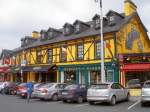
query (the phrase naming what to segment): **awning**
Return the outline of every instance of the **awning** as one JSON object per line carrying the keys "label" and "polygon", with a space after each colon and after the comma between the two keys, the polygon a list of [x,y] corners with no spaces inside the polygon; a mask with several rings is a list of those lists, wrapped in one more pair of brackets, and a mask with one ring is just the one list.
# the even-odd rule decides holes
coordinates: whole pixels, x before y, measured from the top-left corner
{"label": "awning", "polygon": [[9,68],[10,67],[0,67],[0,73],[5,73]]}
{"label": "awning", "polygon": [[129,71],[150,71],[150,64],[125,64],[127,65],[123,65],[121,69],[121,70],[126,72]]}
{"label": "awning", "polygon": [[23,68],[23,72],[48,72],[50,70],[56,70],[56,65],[49,65],[45,66],[28,66]]}

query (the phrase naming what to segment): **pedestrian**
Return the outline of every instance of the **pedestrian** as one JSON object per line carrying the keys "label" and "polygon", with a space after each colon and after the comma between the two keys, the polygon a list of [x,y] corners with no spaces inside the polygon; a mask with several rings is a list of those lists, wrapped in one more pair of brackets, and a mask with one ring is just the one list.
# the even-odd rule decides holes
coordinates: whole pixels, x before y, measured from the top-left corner
{"label": "pedestrian", "polygon": [[28,82],[26,86],[27,88],[27,102],[28,104],[32,95],[33,89],[33,82]]}

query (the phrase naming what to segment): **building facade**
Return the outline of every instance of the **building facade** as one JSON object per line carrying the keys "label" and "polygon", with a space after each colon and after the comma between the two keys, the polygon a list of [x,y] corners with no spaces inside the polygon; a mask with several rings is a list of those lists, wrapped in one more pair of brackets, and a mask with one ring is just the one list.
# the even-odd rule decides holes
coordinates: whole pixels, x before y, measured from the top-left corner
{"label": "building facade", "polygon": [[[76,20],[73,24],[67,23],[64,24],[63,28],[59,29],[50,28],[47,30],[42,30],[39,32],[34,31],[31,36],[27,36],[21,39],[21,46],[13,50],[12,57],[12,71],[24,82],[30,81],[55,82],[77,83],[82,84],[90,84],[97,83],[101,82],[101,75],[100,70],[101,66],[100,61],[101,63],[100,57],[101,53],[100,44],[100,38],[99,34],[100,30],[100,15],[96,14],[91,21],[85,22],[78,20]],[[103,19],[104,32],[104,51],[105,67],[106,81],[111,82],[121,82],[124,86],[131,79],[135,78],[140,78],[142,81],[149,79],[150,69],[149,61],[150,51],[150,42],[147,33],[147,31],[140,18],[137,12],[137,6],[130,0],[125,0],[124,5],[124,12],[120,13],[110,10]],[[139,77],[147,77],[144,79]]]}

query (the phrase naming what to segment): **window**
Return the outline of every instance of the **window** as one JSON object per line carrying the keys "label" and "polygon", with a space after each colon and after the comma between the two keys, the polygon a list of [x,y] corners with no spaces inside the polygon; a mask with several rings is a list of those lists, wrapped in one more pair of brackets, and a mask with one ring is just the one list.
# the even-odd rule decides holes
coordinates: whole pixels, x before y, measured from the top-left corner
{"label": "window", "polygon": [[84,57],[84,49],[83,45],[78,45],[77,48],[77,58],[78,60],[82,60]]}
{"label": "window", "polygon": [[52,49],[48,49],[47,52],[47,61],[48,63],[52,63],[52,56],[53,58],[52,54],[53,56]]}
{"label": "window", "polygon": [[60,60],[62,62],[68,61],[67,60],[67,48],[65,47],[61,47]]}
{"label": "window", "polygon": [[41,39],[44,39],[45,38],[45,34],[43,32],[41,35]]}
{"label": "window", "polygon": [[109,18],[110,22],[114,21],[114,16],[112,16]]}
{"label": "window", "polygon": [[95,22],[95,28],[99,28],[100,26],[100,19],[96,19]]}
{"label": "window", "polygon": [[63,31],[64,34],[69,34],[70,33],[70,29],[67,27],[65,27]]}
{"label": "window", "polygon": [[41,61],[42,55],[41,50],[37,50],[37,63],[41,63]]}
{"label": "window", "polygon": [[79,32],[80,30],[80,25],[78,24],[76,24],[75,28],[76,32]]}
{"label": "window", "polygon": [[100,58],[101,54],[101,43],[99,42],[97,42],[95,46],[95,58]]}
{"label": "window", "polygon": [[120,87],[122,86],[116,83],[115,83],[113,84],[112,84],[111,88],[114,89],[122,89],[124,87]]}
{"label": "window", "polygon": [[53,36],[53,32],[51,30],[49,33],[48,31],[48,36],[51,37]]}

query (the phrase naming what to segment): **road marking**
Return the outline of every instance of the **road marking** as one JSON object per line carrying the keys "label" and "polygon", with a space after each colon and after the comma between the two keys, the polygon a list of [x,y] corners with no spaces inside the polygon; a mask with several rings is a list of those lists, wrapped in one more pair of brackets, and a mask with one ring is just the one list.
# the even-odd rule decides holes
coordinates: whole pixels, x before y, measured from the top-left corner
{"label": "road marking", "polygon": [[139,100],[133,104],[132,105],[128,107],[128,111],[129,110],[141,102],[141,100]]}
{"label": "road marking", "polygon": [[83,104],[74,106],[76,108],[86,106],[90,105],[88,104]]}

